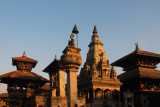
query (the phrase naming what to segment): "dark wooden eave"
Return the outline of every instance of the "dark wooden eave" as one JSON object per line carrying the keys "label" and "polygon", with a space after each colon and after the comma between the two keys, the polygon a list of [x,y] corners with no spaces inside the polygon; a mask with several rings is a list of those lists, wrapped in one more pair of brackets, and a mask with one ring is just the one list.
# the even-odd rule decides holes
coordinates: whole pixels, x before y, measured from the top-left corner
{"label": "dark wooden eave", "polygon": [[52,73],[56,73],[57,71],[58,70],[63,67],[60,66],[62,66],[60,62],[60,59],[56,59],[50,63],[43,71],[43,72]]}
{"label": "dark wooden eave", "polygon": [[49,83],[49,81],[43,77],[33,72],[23,71],[24,72],[18,71],[13,71],[2,75],[0,75],[0,78],[2,83],[6,83],[8,81],[6,80],[11,80],[15,79],[25,81],[33,81],[34,82],[35,81],[45,83]]}
{"label": "dark wooden eave", "polygon": [[[152,58],[154,62],[155,60],[157,64],[160,62],[160,54],[153,53],[145,51],[140,50],[136,50],[131,53],[123,57],[116,61],[111,64],[113,66],[118,66],[124,68],[126,65],[127,64],[132,61],[135,63],[133,64],[138,63],[138,59],[140,55],[141,58],[143,56],[145,58]],[[134,66],[136,66],[135,64]]]}
{"label": "dark wooden eave", "polygon": [[126,72],[119,75],[118,78],[119,79],[122,81],[125,80],[135,79],[146,78],[155,79],[160,80],[160,71],[158,70],[150,69],[141,67],[137,67],[139,68],[136,68],[130,71],[131,72]]}

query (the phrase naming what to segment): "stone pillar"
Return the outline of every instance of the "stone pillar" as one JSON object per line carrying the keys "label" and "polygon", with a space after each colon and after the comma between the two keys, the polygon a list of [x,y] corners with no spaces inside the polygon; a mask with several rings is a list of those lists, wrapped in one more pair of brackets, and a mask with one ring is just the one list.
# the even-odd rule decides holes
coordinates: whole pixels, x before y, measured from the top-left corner
{"label": "stone pillar", "polygon": [[50,85],[51,95],[52,97],[56,97],[56,88],[54,87],[55,83],[54,85],[55,80],[55,76],[56,78],[55,74],[50,74]]}
{"label": "stone pillar", "polygon": [[67,93],[68,101],[69,105],[68,103],[69,107],[74,107],[75,105],[76,103],[77,105],[77,72],[75,72],[69,71],[67,74]]}
{"label": "stone pillar", "polygon": [[59,86],[58,84],[59,88],[58,86],[59,90],[59,96],[62,97],[66,97],[65,90],[65,71],[63,70],[59,70],[58,74],[59,76]]}
{"label": "stone pillar", "polygon": [[67,71],[67,93],[68,103],[68,107],[75,107],[76,104],[77,106],[77,73],[79,68],[82,63],[82,59],[80,53],[80,49],[76,47],[75,46],[75,40],[73,39],[74,35],[73,32],[70,37],[71,39],[70,41],[69,39],[68,46],[64,49],[63,54],[61,57],[61,63],[62,63],[64,68],[65,68],[66,73]]}

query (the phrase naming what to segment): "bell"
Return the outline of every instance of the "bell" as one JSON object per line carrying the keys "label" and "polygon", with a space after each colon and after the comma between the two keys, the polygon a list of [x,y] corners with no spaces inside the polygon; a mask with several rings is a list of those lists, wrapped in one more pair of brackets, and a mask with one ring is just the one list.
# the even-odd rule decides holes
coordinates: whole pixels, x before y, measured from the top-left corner
{"label": "bell", "polygon": [[77,28],[76,23],[73,29],[72,33],[76,34],[80,33],[79,32]]}

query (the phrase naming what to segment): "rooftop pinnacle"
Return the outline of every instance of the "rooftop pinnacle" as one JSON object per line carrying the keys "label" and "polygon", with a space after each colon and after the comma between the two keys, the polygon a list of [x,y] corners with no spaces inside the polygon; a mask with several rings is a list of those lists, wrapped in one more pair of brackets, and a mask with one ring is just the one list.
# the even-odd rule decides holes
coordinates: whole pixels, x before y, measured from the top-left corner
{"label": "rooftop pinnacle", "polygon": [[93,33],[97,33],[96,34],[98,33],[97,30],[96,25],[95,24],[94,27]]}
{"label": "rooftop pinnacle", "polygon": [[140,48],[138,44],[139,43],[134,44],[136,45],[136,50],[140,50]]}
{"label": "rooftop pinnacle", "polygon": [[23,57],[26,57],[26,54],[24,50]]}

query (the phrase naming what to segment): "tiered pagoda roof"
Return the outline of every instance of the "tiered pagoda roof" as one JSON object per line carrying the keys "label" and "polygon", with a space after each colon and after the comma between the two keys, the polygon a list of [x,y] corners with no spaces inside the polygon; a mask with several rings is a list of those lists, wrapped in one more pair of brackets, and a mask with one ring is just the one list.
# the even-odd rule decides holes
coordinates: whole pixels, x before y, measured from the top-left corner
{"label": "tiered pagoda roof", "polygon": [[118,77],[121,79],[138,78],[149,78],[160,79],[160,71],[156,70],[157,66],[156,66],[159,62],[160,64],[160,54],[153,53],[141,50],[140,49],[138,45],[137,44],[136,50],[129,54],[112,63],[113,66],[117,66],[122,67],[125,72],[126,70],[126,72],[119,75]]}
{"label": "tiered pagoda roof", "polygon": [[25,51],[22,57],[13,57],[12,60],[12,64],[16,66],[17,66],[17,71],[13,71],[2,75],[0,75],[0,77],[2,83],[15,82],[11,80],[29,81],[27,82],[31,81],[29,82],[33,81],[42,82],[43,84],[49,82],[48,80],[37,74],[33,72],[31,72],[31,69],[35,67],[37,63],[37,61],[33,59],[27,57],[25,53]]}
{"label": "tiered pagoda roof", "polygon": [[17,71],[13,71],[2,75],[0,75],[1,82],[7,83],[5,82],[8,82],[4,80],[9,80],[16,79],[25,81],[29,80],[30,81],[41,81],[46,83],[47,81],[48,83],[48,80],[37,74],[33,72],[29,72],[25,71],[26,72]]}
{"label": "tiered pagoda roof", "polygon": [[17,65],[17,62],[26,62],[34,64],[33,65],[33,67],[35,67],[38,61],[35,60],[27,57],[25,53],[25,51],[22,57],[13,57],[12,60],[12,65]]}

